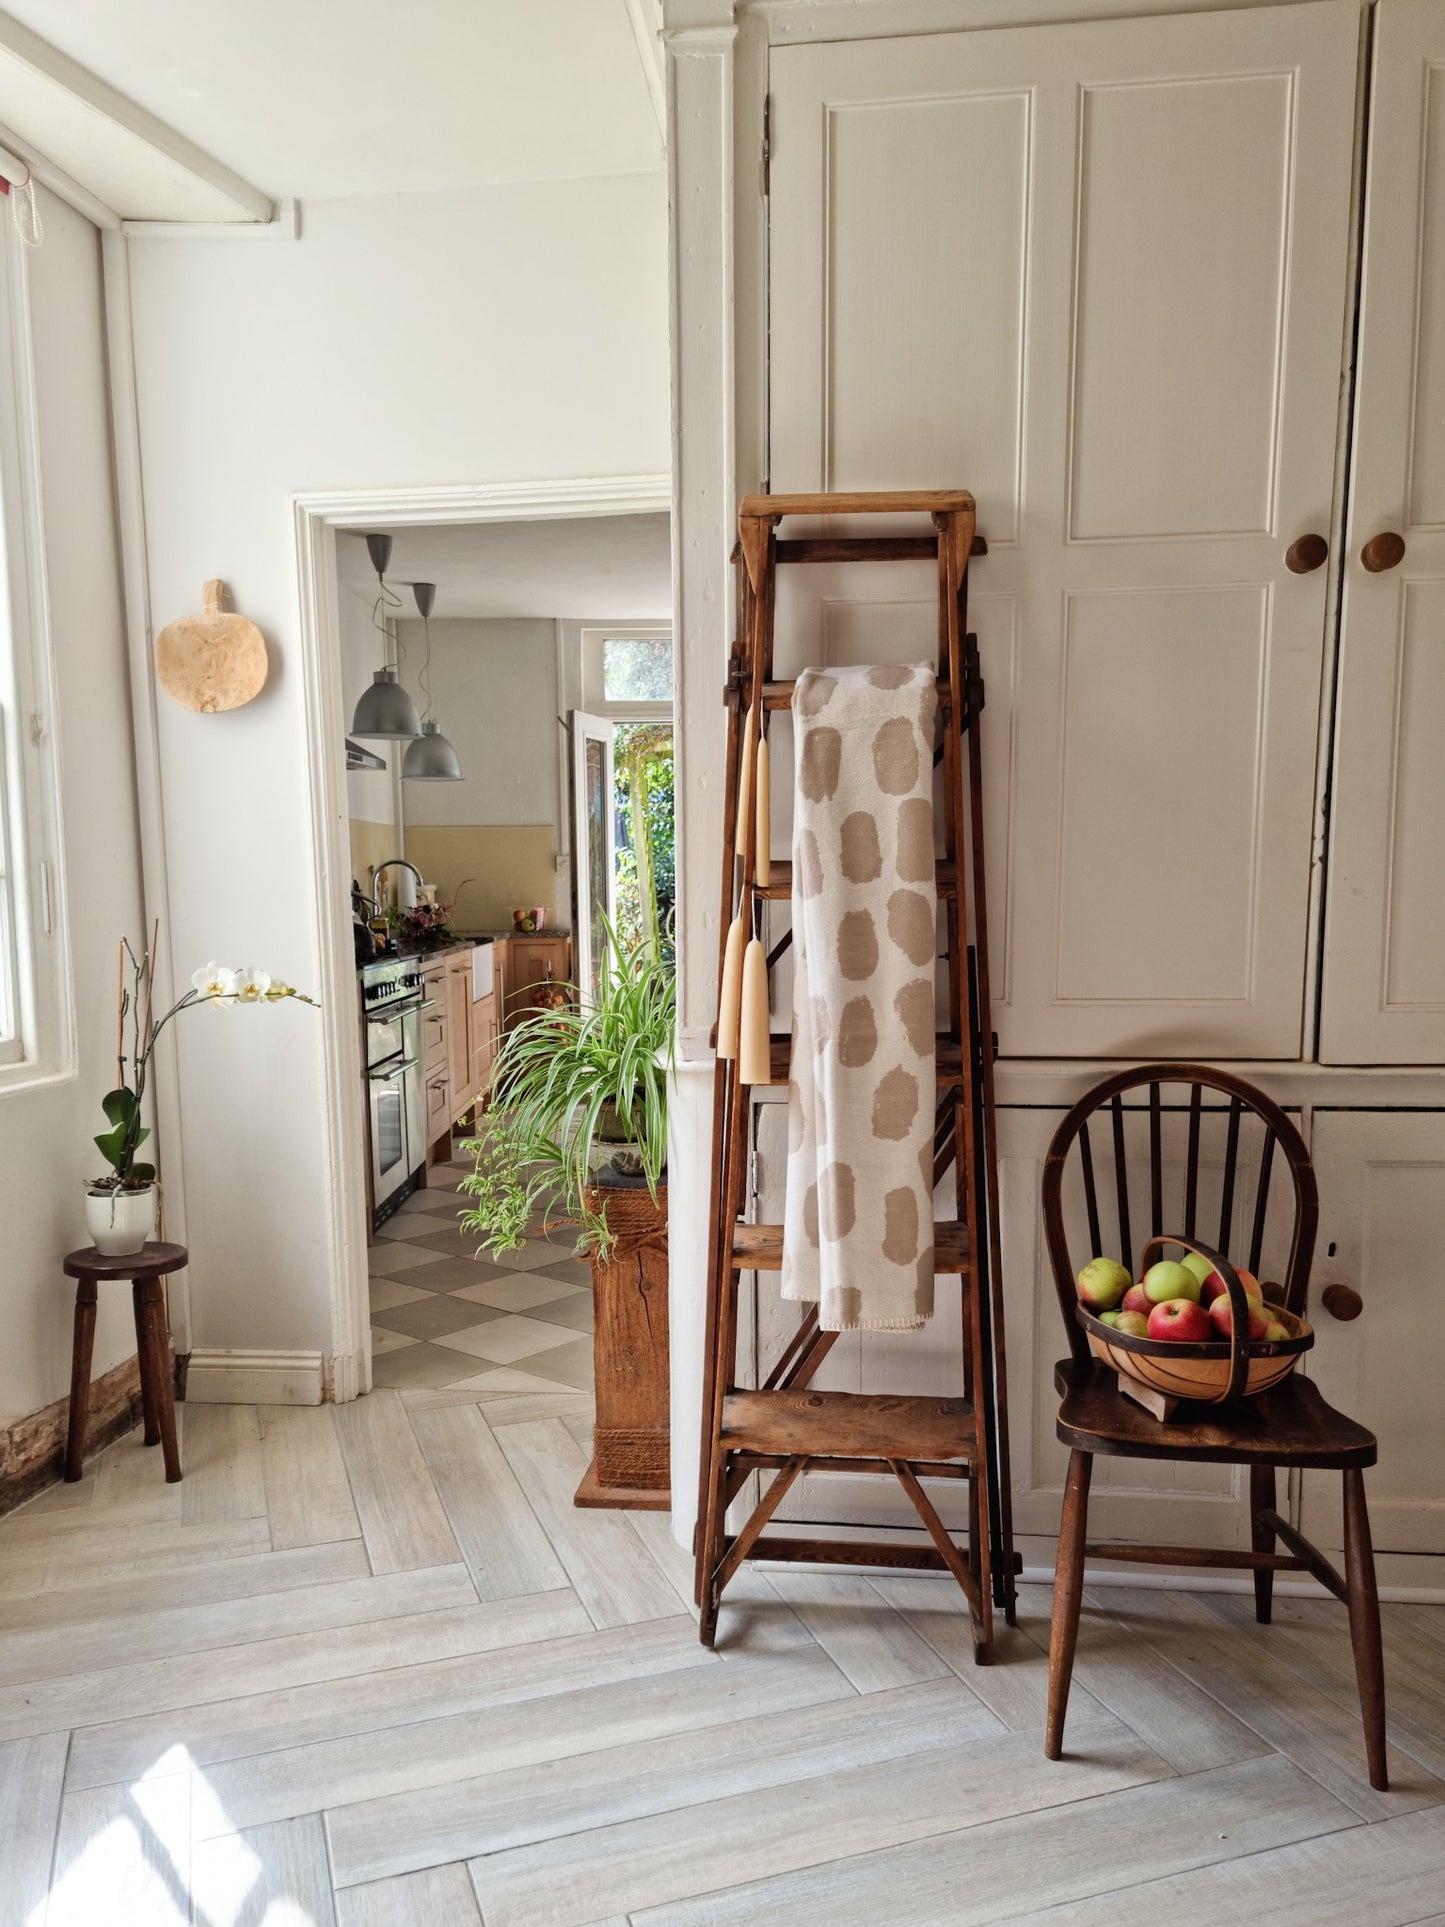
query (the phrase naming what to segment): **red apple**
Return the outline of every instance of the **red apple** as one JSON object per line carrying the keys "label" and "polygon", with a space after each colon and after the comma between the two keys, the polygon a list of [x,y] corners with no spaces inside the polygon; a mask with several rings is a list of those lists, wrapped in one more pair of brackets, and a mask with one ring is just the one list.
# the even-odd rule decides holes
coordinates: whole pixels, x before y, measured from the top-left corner
{"label": "red apple", "polygon": [[[1224,1281],[1217,1271],[1211,1270],[1201,1285],[1201,1302],[1212,1307],[1213,1302],[1227,1293]],[[1263,1302],[1262,1290],[1254,1275],[1246,1270],[1241,1269],[1237,1272],[1247,1297],[1259,1303]]]}
{"label": "red apple", "polygon": [[1076,1282],[1079,1298],[1095,1314],[1117,1308],[1131,1283],[1130,1275],[1124,1267],[1112,1259],[1096,1256],[1079,1273]]}
{"label": "red apple", "polygon": [[1134,1285],[1126,1294],[1122,1302],[1121,1311],[1142,1314],[1146,1319],[1152,1309],[1152,1303],[1142,1285]]}
{"label": "red apple", "polygon": [[1215,1336],[1210,1316],[1198,1302],[1191,1298],[1180,1297],[1165,1301],[1155,1306],[1148,1319],[1147,1334],[1151,1339],[1196,1343],[1209,1341]]}
{"label": "red apple", "polygon": [[1193,1272],[1181,1264],[1166,1259],[1150,1267],[1141,1282],[1148,1301],[1154,1306],[1176,1299],[1186,1299],[1197,1302],[1200,1297],[1200,1284]]}
{"label": "red apple", "polygon": [[[1219,1336],[1228,1342],[1234,1327],[1233,1307],[1228,1297],[1222,1295],[1215,1298],[1209,1307],[1209,1317]],[[1266,1336],[1268,1322],[1264,1317],[1258,1305],[1252,1300],[1247,1300],[1248,1340],[1256,1343]]]}
{"label": "red apple", "polygon": [[1119,1312],[1114,1319],[1115,1329],[1137,1337],[1144,1337],[1148,1335],[1148,1318],[1142,1310],[1127,1309]]}

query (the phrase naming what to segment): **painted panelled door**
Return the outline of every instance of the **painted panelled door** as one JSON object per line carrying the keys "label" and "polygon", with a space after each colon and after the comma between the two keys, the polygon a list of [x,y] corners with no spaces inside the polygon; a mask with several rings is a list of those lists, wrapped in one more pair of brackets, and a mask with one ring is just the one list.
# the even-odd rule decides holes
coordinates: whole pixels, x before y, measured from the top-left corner
{"label": "painted panelled door", "polygon": [[[1441,880],[1445,838],[1445,253],[1445,7],[1436,0],[1383,0],[1376,11],[1348,553],[1345,571],[1323,983],[1321,1056],[1334,1063],[1445,1063],[1445,890]],[[1364,545],[1387,533],[1403,538],[1403,560],[1372,572],[1361,561]]]}
{"label": "painted panelled door", "polygon": [[[1376,1432],[1379,1463],[1365,1475],[1373,1538],[1377,1552],[1445,1555],[1445,1403],[1440,1394],[1438,1349],[1428,1336],[1439,1325],[1441,1240],[1445,1221],[1445,1112],[1315,1112],[1311,1148],[1320,1186],[1321,1224],[1308,1311],[1317,1339],[1306,1366],[1330,1402]],[[1309,1473],[1303,1480],[1302,1529],[1323,1546],[1338,1548],[1343,1540],[1339,1474]],[[1359,1293],[1364,1305],[1359,1317],[1340,1323],[1323,1307],[1322,1292],[1331,1283],[1347,1284]]]}
{"label": "painted panelled door", "polygon": [[[1358,9],[1353,0],[1321,5],[779,48],[770,59],[770,475],[773,491],[966,485],[975,492],[990,553],[971,571],[971,615],[984,655],[995,1018],[1006,1055],[1294,1057],[1301,1047],[1326,571],[1291,574],[1284,552],[1301,534],[1329,531],[1343,329]],[[906,565],[786,571],[778,625],[802,658],[929,654],[935,618],[930,582]]]}

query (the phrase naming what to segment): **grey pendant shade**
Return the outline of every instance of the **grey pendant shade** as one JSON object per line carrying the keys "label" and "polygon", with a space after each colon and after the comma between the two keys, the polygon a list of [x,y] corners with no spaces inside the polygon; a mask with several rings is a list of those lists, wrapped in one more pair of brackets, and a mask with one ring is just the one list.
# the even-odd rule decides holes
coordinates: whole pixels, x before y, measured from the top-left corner
{"label": "grey pendant shade", "polygon": [[[395,740],[419,739],[421,733],[421,723],[414,701],[400,683],[397,670],[388,664],[375,672],[372,685],[364,691],[356,706],[350,729],[351,736]],[[369,533],[365,538],[371,563],[377,574],[382,601],[389,598],[383,578],[392,552],[392,537],[385,533]]]}
{"label": "grey pendant shade", "polygon": [[448,740],[441,732],[435,719],[422,722],[420,736],[407,747],[401,774],[405,780],[427,781],[461,781],[462,774],[456,752]]}
{"label": "grey pendant shade", "polygon": [[417,582],[412,585],[416,605],[423,622],[426,639],[426,659],[422,674],[422,684],[427,696],[427,718],[422,722],[420,736],[407,748],[401,773],[404,780],[419,781],[460,781],[462,774],[456,752],[431,715],[429,617],[435,600],[435,583]]}
{"label": "grey pendant shade", "polygon": [[377,739],[420,739],[421,723],[413,699],[399,683],[396,669],[388,666],[375,672],[373,682],[359,700],[352,720],[350,733],[355,736]]}

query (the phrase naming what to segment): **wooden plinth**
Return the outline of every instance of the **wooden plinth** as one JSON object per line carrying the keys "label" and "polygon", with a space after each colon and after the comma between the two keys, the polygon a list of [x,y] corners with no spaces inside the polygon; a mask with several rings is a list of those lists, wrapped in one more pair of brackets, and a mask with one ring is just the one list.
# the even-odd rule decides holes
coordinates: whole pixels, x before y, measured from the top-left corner
{"label": "wooden plinth", "polygon": [[605,1262],[593,1256],[595,1417],[592,1464],[575,1498],[577,1505],[670,1510],[667,1193],[661,1186],[655,1204],[645,1188],[609,1188],[597,1195],[605,1201],[614,1243]]}

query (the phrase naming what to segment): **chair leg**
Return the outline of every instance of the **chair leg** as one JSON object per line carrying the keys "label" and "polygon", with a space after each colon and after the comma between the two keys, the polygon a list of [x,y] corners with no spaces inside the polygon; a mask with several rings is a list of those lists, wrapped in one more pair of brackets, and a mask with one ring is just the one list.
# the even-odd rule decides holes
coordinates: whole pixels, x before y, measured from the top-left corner
{"label": "chair leg", "polygon": [[1344,1548],[1350,1629],[1361,1707],[1370,1784],[1379,1791],[1388,1789],[1385,1731],[1385,1698],[1381,1630],[1374,1561],[1362,1474],[1358,1467],[1344,1470]]}
{"label": "chair leg", "polygon": [[64,1479],[67,1483],[82,1479],[88,1416],[88,1409],[94,1333],[97,1311],[97,1286],[94,1279],[84,1278],[78,1282],[74,1321],[71,1387]]}
{"label": "chair leg", "polygon": [[[1276,1542],[1274,1530],[1260,1518],[1263,1511],[1276,1509],[1276,1472],[1273,1465],[1257,1465],[1250,1466],[1250,1496],[1252,1547],[1256,1553],[1269,1554],[1274,1551]],[[1266,1625],[1271,1622],[1272,1612],[1273,1569],[1257,1569],[1253,1574],[1257,1622]]]}
{"label": "chair leg", "polygon": [[1072,1451],[1064,1496],[1053,1596],[1045,1757],[1055,1760],[1061,1758],[1063,1730],[1075,1652],[1083,1582],[1088,1499],[1093,1455],[1079,1450]]}

